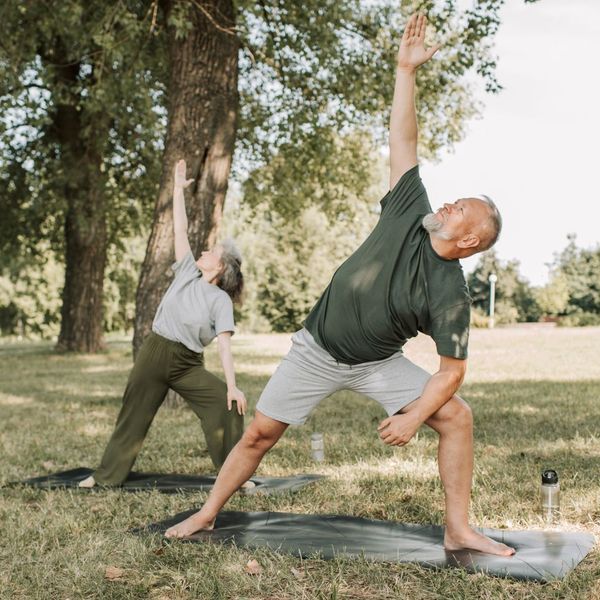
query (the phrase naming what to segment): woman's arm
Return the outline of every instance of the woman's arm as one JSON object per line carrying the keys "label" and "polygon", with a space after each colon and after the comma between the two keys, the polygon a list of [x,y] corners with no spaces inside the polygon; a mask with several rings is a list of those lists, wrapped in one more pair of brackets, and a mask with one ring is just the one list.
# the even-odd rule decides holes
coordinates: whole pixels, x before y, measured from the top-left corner
{"label": "woman's arm", "polygon": [[185,208],[184,189],[192,183],[193,179],[186,180],[186,165],[185,160],[181,159],[177,163],[175,167],[174,178],[173,203],[174,248],[176,261],[182,260],[191,250],[188,238],[187,231],[188,223]]}
{"label": "woman's arm", "polygon": [[237,409],[238,413],[243,415],[246,413],[247,403],[244,393],[236,387],[235,372],[233,362],[233,357],[231,351],[231,332],[224,332],[217,335],[217,340],[219,353],[224,372],[227,385],[227,406],[230,411],[232,407],[232,401],[235,400],[237,404]]}

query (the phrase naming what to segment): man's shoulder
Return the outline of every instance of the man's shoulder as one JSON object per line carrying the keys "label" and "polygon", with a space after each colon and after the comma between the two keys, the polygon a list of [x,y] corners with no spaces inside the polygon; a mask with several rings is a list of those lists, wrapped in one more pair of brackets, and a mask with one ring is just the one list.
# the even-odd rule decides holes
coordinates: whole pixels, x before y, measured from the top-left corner
{"label": "man's shoulder", "polygon": [[403,216],[407,213],[425,214],[431,210],[426,190],[419,174],[419,166],[418,164],[405,172],[395,184],[381,200],[381,214],[382,218]]}

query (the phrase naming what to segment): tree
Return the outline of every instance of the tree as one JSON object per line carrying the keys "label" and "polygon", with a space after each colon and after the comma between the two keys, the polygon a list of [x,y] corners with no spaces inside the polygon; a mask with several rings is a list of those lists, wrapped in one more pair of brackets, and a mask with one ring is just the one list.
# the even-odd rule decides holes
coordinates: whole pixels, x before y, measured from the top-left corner
{"label": "tree", "polygon": [[41,238],[46,238],[65,263],[59,342],[60,349],[93,352],[102,347],[103,311],[103,284],[108,248],[115,240],[139,228],[143,218],[143,203],[154,195],[153,184],[157,147],[161,138],[160,113],[154,109],[160,96],[161,55],[152,28],[152,12],[146,2],[111,2],[68,0],[58,3],[9,0],[2,5],[3,34],[0,46],[0,97],[2,141],[0,145],[0,199],[4,220],[2,251],[4,263],[28,251],[35,255]]}
{"label": "tree", "polygon": [[[491,92],[498,91],[491,43],[499,25],[498,12],[503,0],[490,0],[461,12],[453,0],[433,1],[376,2],[312,0],[299,3],[288,0],[239,1],[234,8],[232,0],[208,0],[192,3],[173,0],[161,3],[167,13],[171,71],[169,90],[169,126],[154,224],[138,288],[134,350],[148,331],[159,301],[170,280],[166,274],[172,258],[170,203],[171,171],[176,158],[185,157],[192,165],[196,184],[187,200],[192,248],[196,251],[213,242],[221,215],[235,138],[235,121],[239,123],[235,172],[241,178],[276,159],[280,170],[268,174],[269,179],[252,179],[255,195],[277,199],[274,208],[295,212],[316,202],[332,210],[344,201],[339,195],[316,197],[309,187],[297,206],[281,200],[295,184],[302,186],[309,172],[321,172],[326,178],[340,182],[340,172],[331,157],[336,135],[360,127],[374,129],[382,139],[393,89],[394,63],[399,33],[405,17],[416,8],[424,9],[447,46],[433,66],[419,73],[419,116],[421,124],[421,156],[432,157],[441,149],[462,138],[465,122],[479,110],[464,74],[475,70]],[[364,176],[364,161],[356,161],[354,177]],[[189,105],[194,92],[199,95],[201,110]],[[234,84],[239,72],[239,102]],[[182,129],[183,115],[191,115]],[[323,169],[323,164],[333,165],[330,170]]]}
{"label": "tree", "polygon": [[[348,170],[347,176],[336,182],[311,169],[297,187],[288,186],[278,199],[261,200],[261,194],[253,185],[258,180],[269,181],[280,176],[283,163],[277,157],[259,173],[254,173],[245,189],[242,205],[230,210],[226,223],[227,232],[236,238],[242,251],[246,286],[245,302],[238,317],[253,329],[291,331],[300,328],[301,324],[331,278],[334,271],[360,244],[372,229],[377,219],[377,201],[381,196],[381,190],[387,180],[371,136],[365,131],[353,135],[339,136],[332,143],[336,149],[331,160],[338,159]],[[357,183],[353,169],[355,155],[368,162],[368,176]],[[314,194],[315,202],[309,206],[304,206],[303,198],[308,189]],[[329,210],[337,204],[330,199],[338,195],[343,206],[334,211]]]}
{"label": "tree", "polygon": [[568,306],[569,298],[569,290],[567,278],[561,272],[556,272],[551,275],[549,282],[545,286],[535,289],[535,298],[542,314],[548,316],[555,317],[565,312]]}
{"label": "tree", "polygon": [[568,291],[568,302],[562,313],[570,316],[568,322],[575,325],[596,324],[600,323],[600,245],[593,248],[579,248],[576,243],[576,236],[573,234],[568,236],[568,243],[564,250],[556,256],[552,266],[556,277],[560,277]]}
{"label": "tree", "polygon": [[174,0],[165,0],[162,4],[166,20],[169,51],[169,91],[168,126],[162,165],[162,172],[152,229],[140,277],[136,302],[136,322],[133,344],[135,353],[150,330],[153,318],[161,298],[170,281],[168,267],[172,260],[173,237],[171,208],[172,174],[174,166],[179,158],[186,157],[189,168],[188,175],[195,179],[187,205],[190,244],[195,251],[214,243],[217,229],[221,219],[234,146],[238,99],[237,85],[239,40],[235,31],[235,12],[232,0],[208,0],[193,3]]}
{"label": "tree", "polygon": [[485,314],[489,313],[490,290],[489,277],[492,272],[497,275],[495,314],[498,323],[510,323],[520,321],[536,321],[539,317],[539,308],[535,300],[534,293],[528,282],[522,278],[519,272],[519,263],[515,260],[504,262],[498,258],[494,249],[482,253],[475,268],[467,278],[470,294],[473,300],[473,307]]}

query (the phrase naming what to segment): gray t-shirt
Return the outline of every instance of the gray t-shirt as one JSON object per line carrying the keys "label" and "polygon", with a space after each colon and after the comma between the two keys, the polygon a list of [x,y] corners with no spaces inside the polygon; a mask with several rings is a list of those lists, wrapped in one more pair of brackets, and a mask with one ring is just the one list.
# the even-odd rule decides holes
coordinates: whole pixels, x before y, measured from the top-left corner
{"label": "gray t-shirt", "polygon": [[182,260],[171,265],[176,276],[162,299],[155,316],[152,327],[153,332],[170,340],[180,342],[192,351],[201,352],[220,333],[235,330],[232,300],[226,292],[217,286],[206,282],[196,264],[193,256],[190,251]]}

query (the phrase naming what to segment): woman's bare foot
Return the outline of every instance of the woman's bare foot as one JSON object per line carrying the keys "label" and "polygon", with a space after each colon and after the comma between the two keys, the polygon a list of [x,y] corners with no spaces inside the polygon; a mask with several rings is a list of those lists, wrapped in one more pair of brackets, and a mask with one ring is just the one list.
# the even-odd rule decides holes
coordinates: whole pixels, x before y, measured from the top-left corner
{"label": "woman's bare foot", "polygon": [[94,478],[91,474],[90,476],[80,482],[79,481],[78,487],[83,488],[90,488],[94,487],[96,483]]}
{"label": "woman's bare foot", "polygon": [[215,519],[213,519],[208,521],[201,516],[201,511],[198,511],[183,521],[169,528],[165,533],[165,537],[170,538],[182,538],[187,537],[201,530],[212,530],[214,527]]}
{"label": "woman's bare foot", "polygon": [[253,481],[249,480],[245,482],[239,487],[242,492],[246,492],[256,487],[256,485]]}
{"label": "woman's bare foot", "polygon": [[459,532],[449,533],[447,528],[444,537],[444,548],[449,551],[466,550],[474,550],[485,553],[502,556],[510,556],[515,554],[515,549],[504,544],[493,540],[469,527]]}

